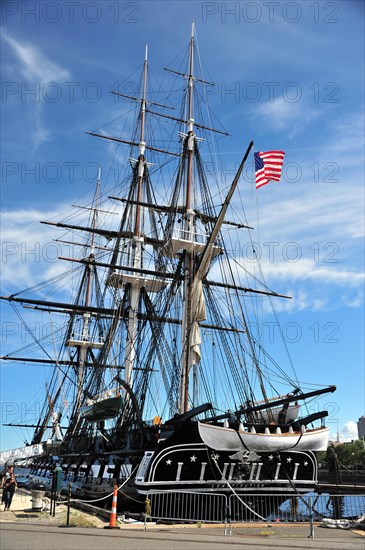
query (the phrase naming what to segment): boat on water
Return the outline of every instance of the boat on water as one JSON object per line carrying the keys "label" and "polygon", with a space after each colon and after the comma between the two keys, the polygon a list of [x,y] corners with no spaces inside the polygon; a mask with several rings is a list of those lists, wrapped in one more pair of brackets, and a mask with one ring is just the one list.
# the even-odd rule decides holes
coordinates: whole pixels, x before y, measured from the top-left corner
{"label": "boat on water", "polygon": [[[61,257],[66,272],[45,283],[1,299],[22,310],[58,318],[57,335],[50,345],[37,340],[29,358],[16,351],[1,358],[6,361],[38,363],[51,367],[44,403],[26,457],[34,479],[49,475],[56,464],[62,466],[65,482],[72,481],[89,495],[127,479],[143,500],[150,490],[236,493],[309,492],[317,483],[316,452],[327,449],[329,430],[324,424],[327,410],[309,413],[308,405],[336,388],[303,385],[289,375],[285,365],[278,366],[250,329],[251,315],[256,315],[262,300],[285,300],[291,297],[276,292],[250,274],[242,258],[234,254],[235,243],[244,237],[250,240],[252,230],[236,200],[243,168],[252,154],[252,141],[245,146],[237,173],[228,188],[212,170],[211,154],[217,155],[217,142],[228,134],[221,126],[213,129],[205,89],[212,84],[199,74],[194,25],[186,52],[186,67],[169,68],[165,71],[174,80],[172,97],[163,92],[160,100],[149,92],[147,51],[142,69],[140,93],[132,96],[113,90],[135,114],[132,138],[125,138],[125,128],[116,136],[99,130],[86,133],[128,151],[124,174],[113,190],[103,190],[100,172],[91,206],[80,206],[81,215],[89,217],[78,223],[75,212],[62,220],[41,222],[71,234],[58,240],[81,252],[78,257]],[[177,83],[181,83],[181,96],[175,106]]]}

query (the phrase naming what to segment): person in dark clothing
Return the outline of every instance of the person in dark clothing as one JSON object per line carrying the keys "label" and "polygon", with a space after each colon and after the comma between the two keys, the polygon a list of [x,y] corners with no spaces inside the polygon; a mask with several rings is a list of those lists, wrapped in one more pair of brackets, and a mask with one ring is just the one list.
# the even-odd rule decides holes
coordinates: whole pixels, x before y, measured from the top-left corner
{"label": "person in dark clothing", "polygon": [[5,498],[5,484],[8,479],[10,479],[11,475],[14,471],[14,469],[13,465],[9,465],[6,469],[6,471],[2,477],[1,483],[1,487],[3,491],[2,493],[2,497],[1,502],[3,505]]}
{"label": "person in dark clothing", "polygon": [[10,509],[11,504],[17,485],[14,474],[13,472],[10,477],[6,480],[3,491],[5,492],[4,503],[4,511],[6,511]]}
{"label": "person in dark clothing", "polygon": [[1,502],[3,505],[5,496],[4,491],[4,484],[5,474],[0,473],[0,484],[2,491],[2,492]]}

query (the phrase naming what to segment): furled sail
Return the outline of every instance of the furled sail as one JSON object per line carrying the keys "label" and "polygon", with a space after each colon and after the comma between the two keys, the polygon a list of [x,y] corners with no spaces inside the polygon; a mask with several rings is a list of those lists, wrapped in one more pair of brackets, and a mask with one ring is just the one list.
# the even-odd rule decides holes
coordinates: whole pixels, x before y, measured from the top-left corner
{"label": "furled sail", "polygon": [[194,316],[191,330],[190,347],[190,359],[189,364],[192,366],[198,363],[201,357],[200,346],[202,342],[200,332],[199,322],[200,322],[206,319],[206,307],[203,290],[202,280],[196,278],[193,283],[192,298],[192,311],[194,312]]}

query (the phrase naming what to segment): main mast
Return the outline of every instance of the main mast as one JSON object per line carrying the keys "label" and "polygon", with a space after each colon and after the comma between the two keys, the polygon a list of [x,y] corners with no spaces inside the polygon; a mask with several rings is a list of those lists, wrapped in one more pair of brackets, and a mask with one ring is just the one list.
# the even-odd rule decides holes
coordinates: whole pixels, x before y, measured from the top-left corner
{"label": "main mast", "polygon": [[[184,266],[184,299],[183,312],[182,335],[182,354],[181,369],[179,409],[179,413],[187,412],[189,408],[188,396],[189,388],[189,375],[190,369],[193,363],[190,351],[192,324],[192,297],[193,265],[193,250],[186,250]],[[185,203],[185,209],[184,238],[189,241],[193,241],[194,237],[194,212],[191,207],[191,200],[193,185],[193,168],[195,141],[193,110],[193,94],[194,78],[193,74],[194,66],[194,22],[193,21],[190,43],[189,56],[188,93],[188,132],[186,137],[187,165]]]}
{"label": "main mast", "polygon": [[[183,157],[185,164],[185,190],[183,210],[184,214],[184,222],[179,248],[184,249],[183,278],[182,347],[180,371],[180,386],[178,408],[179,413],[183,414],[189,410],[189,377],[191,369],[197,369],[200,358],[200,322],[206,319],[206,310],[203,292],[203,284],[214,256],[221,254],[222,250],[216,241],[223,223],[225,223],[225,215],[229,204],[242,172],[243,167],[247,159],[253,143],[249,145],[218,216],[209,217],[210,228],[209,235],[203,243],[199,242],[199,236],[197,228],[197,219],[202,216],[193,206],[193,193],[196,183],[194,179],[194,162],[198,162],[198,172],[201,173],[201,160],[196,143],[201,140],[195,134],[195,127],[224,134],[226,133],[194,122],[194,84],[197,79],[204,84],[210,84],[194,76],[194,24],[193,22],[189,50],[189,63],[188,74],[184,75],[188,82],[187,93],[187,133],[183,145]],[[194,394],[195,392],[195,382],[198,378],[195,372],[194,379]]]}

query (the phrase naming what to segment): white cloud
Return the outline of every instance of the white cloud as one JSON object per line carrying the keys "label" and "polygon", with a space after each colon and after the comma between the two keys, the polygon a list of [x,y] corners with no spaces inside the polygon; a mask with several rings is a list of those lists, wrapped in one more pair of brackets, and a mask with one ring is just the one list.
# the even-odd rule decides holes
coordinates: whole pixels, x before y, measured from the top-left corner
{"label": "white cloud", "polygon": [[2,294],[9,294],[34,285],[64,272],[67,267],[61,262],[57,260],[58,256],[71,254],[65,252],[71,248],[54,241],[55,238],[59,238],[61,234],[55,232],[54,228],[38,223],[43,219],[54,217],[62,211],[62,206],[59,211],[45,212],[34,210],[3,211],[2,216],[1,275]]}
{"label": "white cloud", "polygon": [[308,125],[321,116],[321,111],[312,107],[308,108],[305,100],[297,101],[288,101],[288,99],[282,97],[271,101],[264,102],[260,105],[256,105],[251,114],[256,119],[258,124],[272,129],[289,131],[288,137],[291,139],[304,130]]}
{"label": "white cloud", "polygon": [[348,307],[352,308],[356,308],[361,307],[364,301],[364,297],[363,292],[361,289],[351,298],[346,296],[343,300],[345,305]]}
{"label": "white cloud", "polygon": [[358,434],[357,425],[356,421],[349,420],[344,423],[342,427],[338,426],[337,429],[331,429],[330,436],[330,441],[335,441],[339,440],[340,443],[350,442],[358,439]]}
{"label": "white cloud", "polygon": [[[70,72],[53,61],[36,47],[27,42],[18,40],[9,34],[8,32],[2,31],[1,35],[3,39],[11,49],[18,63],[7,67],[13,78],[17,81],[22,77],[31,89],[36,89],[35,86],[41,87],[48,84],[53,83],[63,82],[71,77]],[[26,111],[27,117],[23,120],[28,122],[30,129],[29,134],[31,137],[34,150],[49,139],[50,133],[46,128],[43,120],[42,105],[40,101],[35,101],[32,105],[32,109]]]}
{"label": "white cloud", "polygon": [[[351,152],[351,155],[346,157],[352,165],[357,162],[361,162],[364,156],[364,114],[362,110],[355,114],[351,114],[341,118],[340,120],[332,121],[330,125],[334,137],[327,145],[328,150],[336,152],[342,156]],[[356,155],[353,154],[356,149]]]}
{"label": "white cloud", "polygon": [[[297,312],[307,310],[316,311],[331,311],[342,307],[351,308],[358,308],[362,306],[364,301],[364,287],[365,275],[361,272],[342,269],[337,266],[327,266],[316,264],[311,259],[302,259],[296,263],[282,262],[271,263],[267,262],[262,263],[262,268],[265,275],[265,283],[276,292],[291,296],[293,300],[275,300],[275,311]],[[270,304],[266,302],[265,310],[269,312]],[[250,283],[255,288],[260,288],[259,284]]]}
{"label": "white cloud", "polygon": [[357,439],[358,439],[358,435],[357,424],[354,420],[350,420],[345,423],[343,427],[340,431],[340,439],[342,442],[351,441]]}
{"label": "white cloud", "polygon": [[43,84],[53,82],[62,81],[70,77],[70,73],[68,70],[61,67],[42,53],[35,47],[29,43],[23,42],[17,40],[7,32],[2,31],[2,37],[11,48],[20,63],[18,68],[23,78]]}
{"label": "white cloud", "polygon": [[300,280],[308,280],[328,284],[352,286],[358,286],[363,284],[365,277],[364,273],[350,270],[345,270],[338,268],[338,264],[328,264],[328,267],[314,262],[313,260],[303,258],[296,262],[288,261],[274,264],[272,263],[265,263],[263,270],[270,278],[274,277],[279,279]]}
{"label": "white cloud", "polygon": [[[308,182],[304,181],[297,189],[293,190],[284,185],[280,188],[275,189],[275,197],[268,188],[269,201],[263,199],[260,205],[260,219],[261,233],[273,235],[283,241],[295,241],[298,235],[313,235],[323,242],[323,237],[333,242],[338,242],[339,238],[347,237],[352,238],[360,238],[364,237],[363,190],[362,186],[352,183],[340,184],[335,187],[325,183],[315,187]],[[272,182],[272,186],[278,185]]]}
{"label": "white cloud", "polygon": [[[1,215],[1,294],[8,295],[27,289],[42,282],[47,281],[73,270],[77,271],[82,264],[60,260],[59,257],[68,258],[79,258],[82,248],[81,244],[86,244],[91,234],[79,235],[70,230],[39,223],[43,220],[68,223],[83,226],[87,226],[90,219],[90,211],[86,209],[70,208],[61,203],[58,208],[54,210],[45,211],[34,209],[2,210]],[[68,280],[65,290],[72,293],[71,284],[77,284],[77,278]],[[105,239],[96,237],[98,244],[105,245]],[[108,228],[109,226],[100,219],[100,227]],[[68,241],[63,243],[56,239]],[[114,223],[113,219],[110,223]]]}

